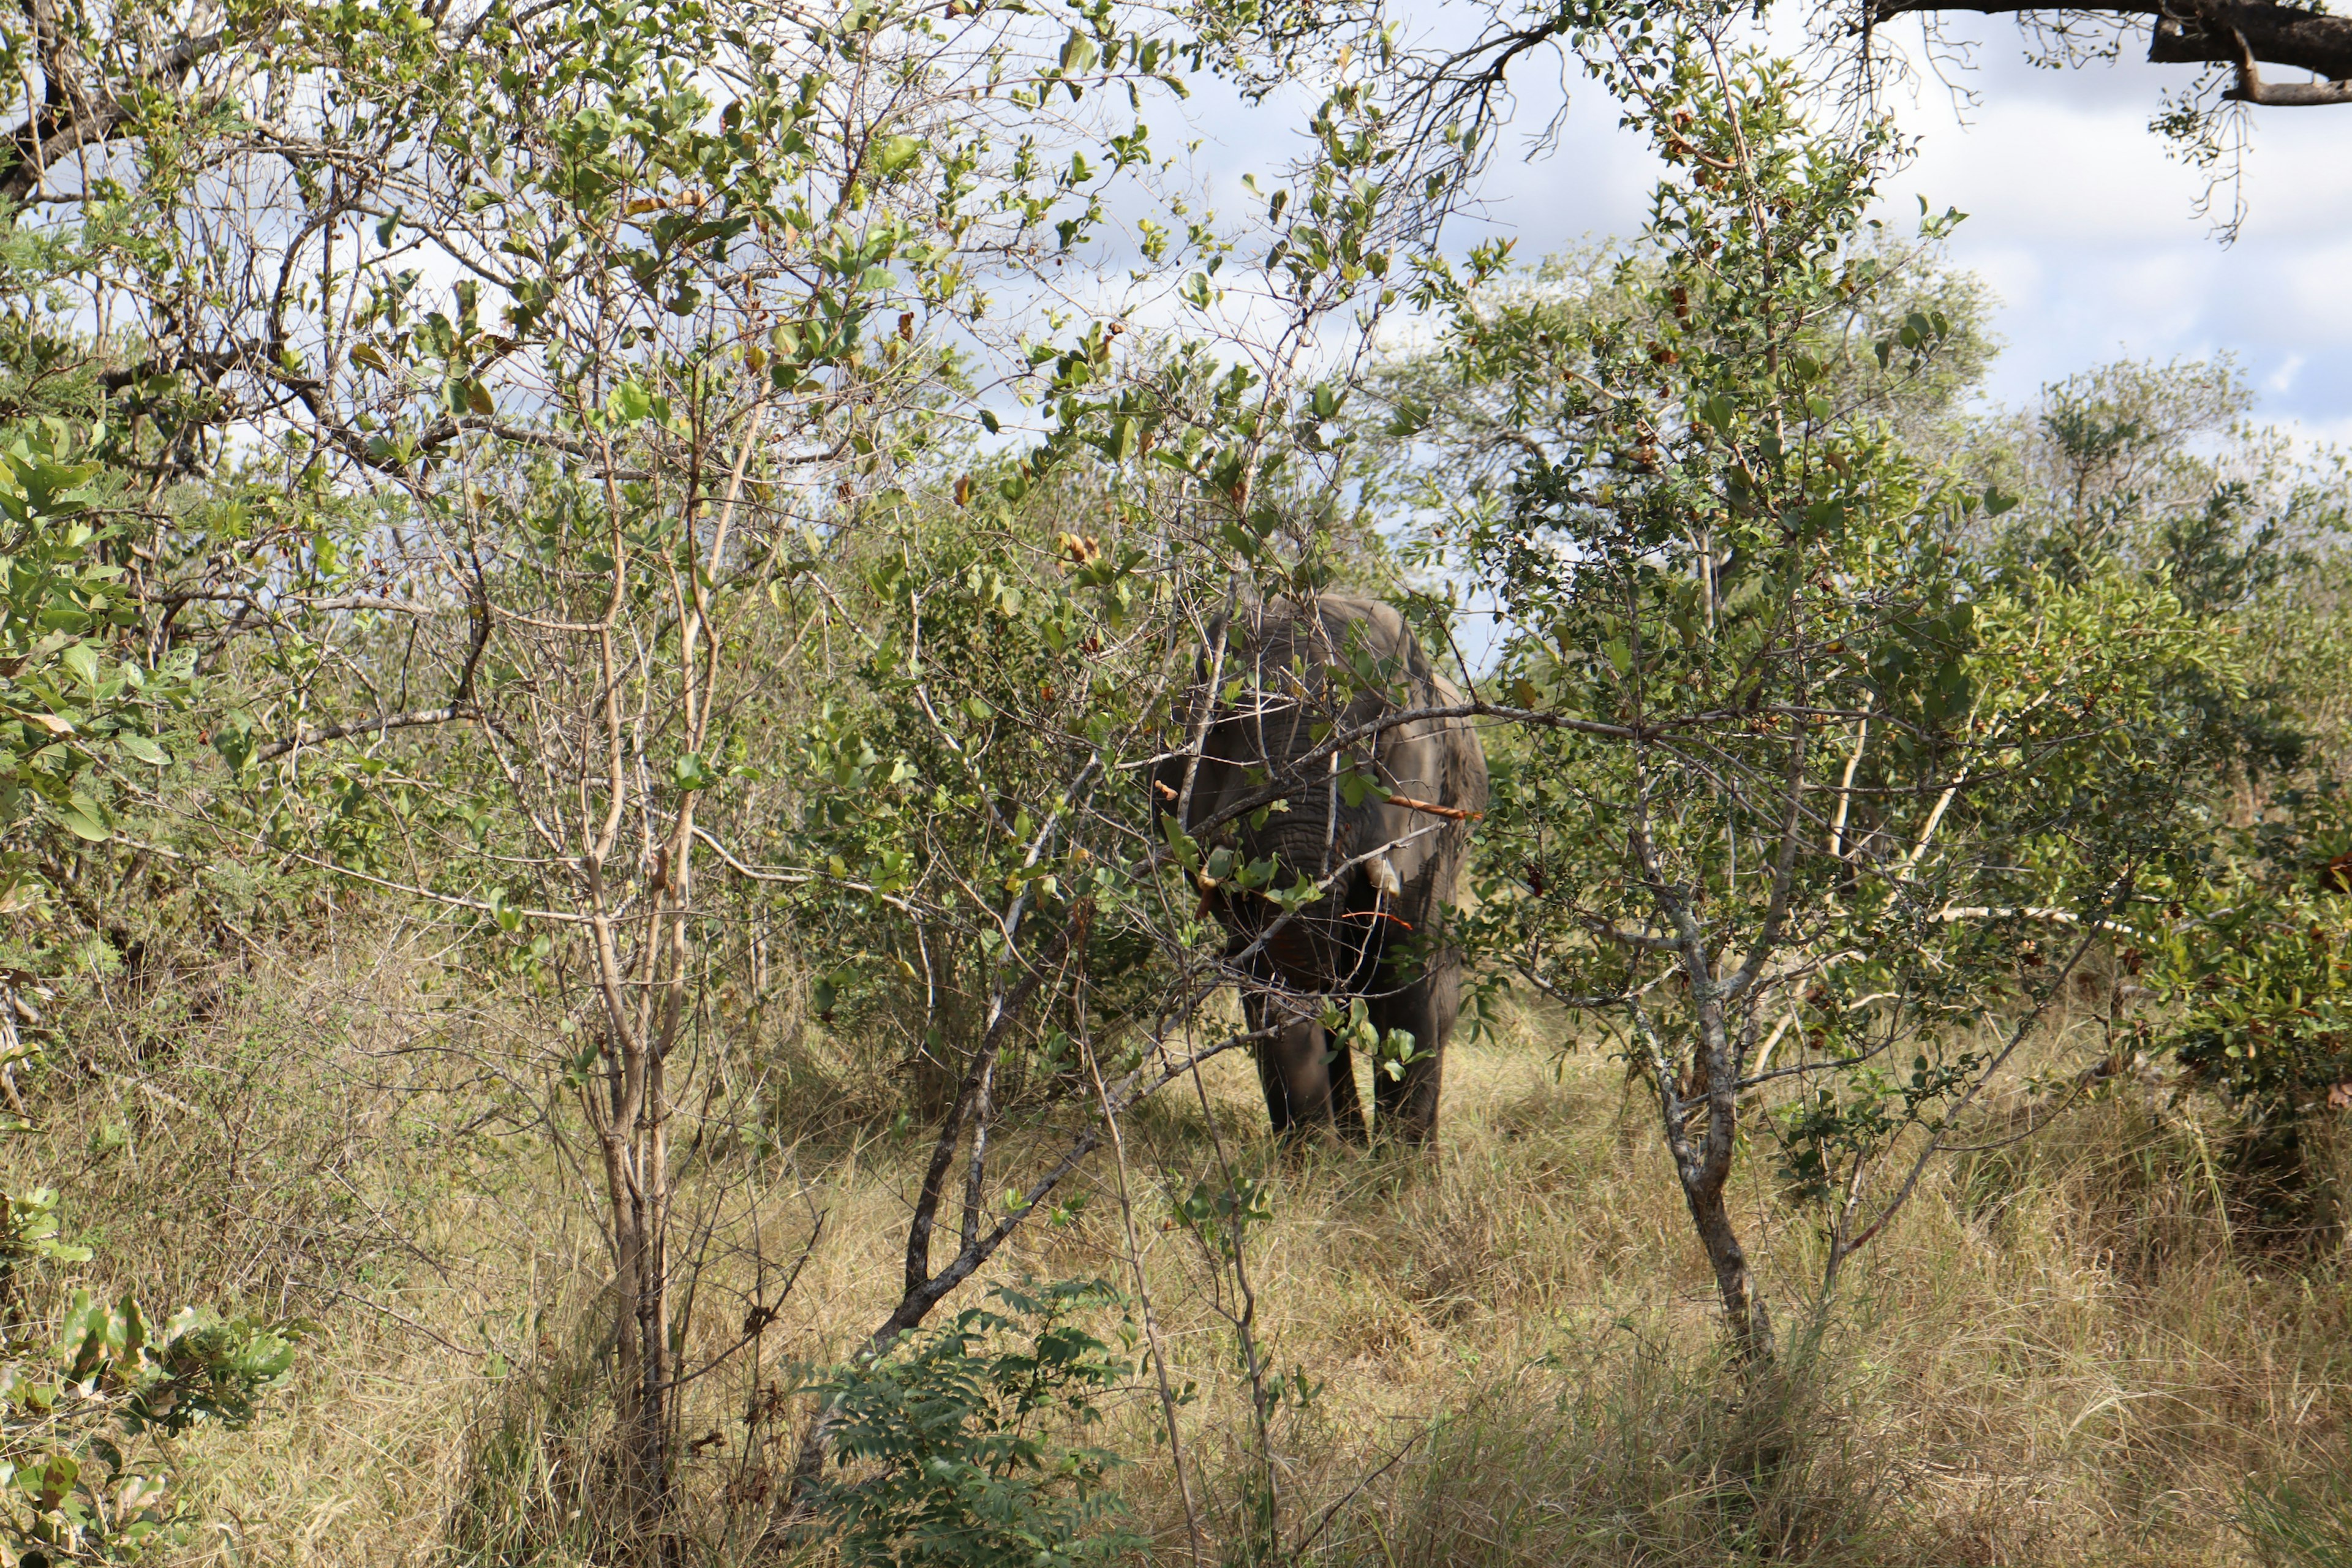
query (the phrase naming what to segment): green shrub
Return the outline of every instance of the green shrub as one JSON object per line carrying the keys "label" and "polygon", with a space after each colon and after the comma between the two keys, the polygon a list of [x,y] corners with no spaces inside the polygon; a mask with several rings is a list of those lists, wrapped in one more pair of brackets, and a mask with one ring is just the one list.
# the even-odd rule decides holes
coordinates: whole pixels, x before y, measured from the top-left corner
{"label": "green shrub", "polygon": [[2182,1082],[2210,1092],[2229,1115],[2208,1167],[2228,1173],[2234,1223],[2273,1238],[2305,1246],[2334,1235],[2341,1220],[2340,1194],[2328,1174],[2322,1127],[2352,1105],[2352,818],[2333,791],[2286,792],[2273,818],[2220,837],[2201,876],[2180,887],[2150,933],[2151,953],[2127,947],[2119,956],[2126,972],[2141,972],[2158,1004],[2134,1022],[2134,1033],[2152,1056],[2169,1053],[2182,1069]]}
{"label": "green shrub", "polygon": [[829,1447],[836,1467],[816,1490],[816,1511],[835,1531],[843,1562],[851,1568],[1055,1568],[1104,1562],[1144,1544],[1115,1521],[1123,1510],[1108,1479],[1123,1460],[1100,1447],[1066,1445],[1065,1436],[1100,1421],[1099,1397],[1129,1376],[1133,1365],[1071,1320],[1076,1313],[1114,1304],[1117,1293],[1099,1282],[1059,1282],[1028,1290],[1000,1288],[991,1292],[1010,1312],[973,1307],[906,1353],[843,1371],[816,1388],[835,1405]]}
{"label": "green shrub", "polygon": [[0,1242],[11,1321],[0,1350],[0,1566],[38,1568],[52,1563],[125,1561],[185,1535],[190,1521],[160,1449],[138,1453],[136,1440],[153,1432],[175,1436],[207,1420],[239,1428],[255,1417],[262,1396],[285,1380],[305,1325],[219,1319],[189,1307],[157,1330],[130,1293],[110,1307],[78,1288],[53,1322],[26,1323],[22,1268],[30,1261],[79,1262],[90,1253],[59,1239],[53,1193],[0,1194]]}

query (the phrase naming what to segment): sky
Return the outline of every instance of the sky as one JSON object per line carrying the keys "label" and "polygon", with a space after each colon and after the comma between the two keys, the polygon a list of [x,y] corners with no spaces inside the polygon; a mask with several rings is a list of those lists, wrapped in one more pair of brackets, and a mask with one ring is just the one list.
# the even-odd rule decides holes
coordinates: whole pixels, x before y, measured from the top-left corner
{"label": "sky", "polygon": [[[1989,379],[1988,395],[2008,405],[2032,401],[2042,384],[2114,360],[2234,355],[2260,395],[2255,416],[2352,447],[2352,106],[2254,110],[2245,174],[2246,218],[2234,244],[2224,245],[2196,209],[2205,176],[2174,160],[2147,125],[2166,89],[2186,89],[2194,69],[2129,60],[2061,71],[2029,65],[2016,25],[2002,17],[1961,17],[1955,35],[1978,40],[1973,69],[1957,77],[1976,97],[1965,106],[1931,76],[1889,103],[1919,153],[1889,184],[1889,221],[1916,217],[1917,195],[1969,215],[1952,239],[1952,259],[1979,273],[1999,299],[1993,328],[2006,345]],[[1559,103],[1559,75],[1546,65],[1520,78],[1518,114],[1485,182],[1483,208],[1453,232],[1460,248],[1486,232],[1516,237],[1521,258],[1640,229],[1657,167],[1599,89],[1580,79],[1569,82],[1569,110],[1557,144],[1547,155],[1529,144]],[[1197,104],[1193,124],[1212,164],[1265,167],[1264,121]]]}

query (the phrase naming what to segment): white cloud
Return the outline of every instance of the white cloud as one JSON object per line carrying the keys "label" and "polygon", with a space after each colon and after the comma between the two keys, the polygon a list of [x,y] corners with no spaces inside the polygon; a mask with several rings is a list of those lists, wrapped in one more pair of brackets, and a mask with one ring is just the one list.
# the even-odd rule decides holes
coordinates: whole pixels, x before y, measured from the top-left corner
{"label": "white cloud", "polygon": [[2315,429],[2352,424],[2352,378],[2325,352],[2352,340],[2352,243],[2345,237],[2344,214],[2352,210],[2352,162],[2341,153],[2347,121],[2322,110],[2254,110],[2243,173],[2246,217],[2234,245],[2221,245],[2195,209],[2206,177],[2175,160],[2147,125],[2167,90],[2186,88],[2190,72],[2133,59],[2074,70],[2039,70],[2023,62],[2018,29],[1990,20],[1979,26],[1978,102],[1964,124],[1947,96],[1930,89],[1902,108],[1904,128],[1922,138],[1921,154],[1897,184],[1971,214],[1955,238],[1954,258],[1981,272],[2004,300],[1996,326],[2010,346],[1993,374],[1997,395],[2027,396],[2040,383],[2120,354],[2156,359],[2231,352],[2260,377],[2263,415]]}

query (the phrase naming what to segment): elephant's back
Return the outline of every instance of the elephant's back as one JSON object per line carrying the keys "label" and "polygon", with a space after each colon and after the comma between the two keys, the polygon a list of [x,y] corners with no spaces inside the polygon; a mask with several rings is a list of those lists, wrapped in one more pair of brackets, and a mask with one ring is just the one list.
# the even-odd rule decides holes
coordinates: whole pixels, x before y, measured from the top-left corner
{"label": "elephant's back", "polygon": [[[1292,655],[1320,663],[1359,648],[1378,658],[1403,657],[1409,664],[1428,664],[1402,614],[1383,601],[1356,595],[1330,594],[1304,598],[1286,595],[1257,601],[1237,610],[1232,630],[1232,647],[1275,660]],[[1220,628],[1212,626],[1212,639]]]}

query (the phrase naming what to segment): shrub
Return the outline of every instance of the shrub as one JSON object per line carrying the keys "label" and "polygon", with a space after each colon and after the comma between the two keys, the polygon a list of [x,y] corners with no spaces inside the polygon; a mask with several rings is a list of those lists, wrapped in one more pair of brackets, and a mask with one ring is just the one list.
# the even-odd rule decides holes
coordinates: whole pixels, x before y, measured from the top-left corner
{"label": "shrub", "polygon": [[[2309,1238],[2331,1233],[2335,1223],[2322,1162],[2314,1162],[2311,1136],[2322,1121],[2352,1109],[2352,821],[2333,792],[2290,792],[2277,817],[2223,837],[2204,877],[2167,910],[2169,928],[2156,939],[2147,978],[2163,1005],[2134,1025],[2142,1041],[2170,1051],[2188,1082],[2215,1094],[2236,1123],[2224,1145],[2230,1165],[2264,1228]],[[2139,968],[2142,953],[2128,950],[2125,967]]]}
{"label": "shrub", "polygon": [[905,1354],[845,1369],[815,1388],[835,1405],[830,1447],[838,1469],[815,1492],[816,1511],[835,1530],[842,1560],[848,1567],[1057,1568],[1108,1561],[1145,1543],[1114,1521],[1124,1507],[1108,1487],[1109,1473],[1125,1461],[1101,1447],[1063,1445],[1064,1435],[1100,1421],[1099,1397],[1131,1374],[1131,1363],[1071,1320],[1079,1312],[1113,1304],[1117,1294],[1100,1282],[1061,1282],[1026,1289],[998,1287],[991,1295],[1010,1310],[972,1308]]}
{"label": "shrub", "polygon": [[78,1288],[52,1326],[24,1323],[22,1268],[29,1261],[83,1262],[90,1253],[59,1239],[53,1193],[0,1194],[0,1258],[5,1258],[11,1325],[0,1351],[0,1564],[37,1568],[60,1561],[126,1561],[160,1543],[182,1539],[191,1523],[161,1451],[135,1454],[135,1440],[152,1433],[175,1436],[209,1419],[237,1428],[253,1420],[262,1396],[284,1380],[306,1325],[217,1317],[185,1308],[157,1331],[130,1293],[110,1307]]}

